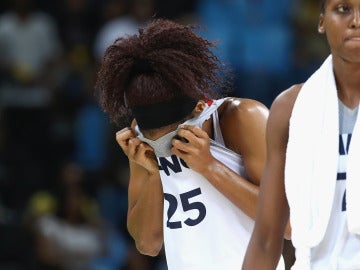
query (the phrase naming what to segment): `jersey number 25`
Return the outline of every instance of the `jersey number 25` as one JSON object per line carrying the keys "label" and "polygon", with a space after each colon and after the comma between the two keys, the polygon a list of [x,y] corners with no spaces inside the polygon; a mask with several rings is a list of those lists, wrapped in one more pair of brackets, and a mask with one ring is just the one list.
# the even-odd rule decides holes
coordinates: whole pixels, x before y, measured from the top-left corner
{"label": "jersey number 25", "polygon": [[[206,209],[205,205],[201,202],[196,201],[194,202],[190,202],[190,198],[191,199],[201,194],[201,188],[197,188],[190,191],[180,194],[180,199],[183,211],[198,210],[198,216],[194,219],[188,218],[185,220],[183,222],[185,224],[188,226],[194,226],[198,224],[203,221],[206,215]],[[169,207],[167,211],[167,220],[166,225],[171,229],[175,229],[182,228],[182,222],[183,221],[169,221],[175,213],[178,207],[178,202],[177,198],[173,195],[168,193],[164,193],[164,199],[169,202]]]}

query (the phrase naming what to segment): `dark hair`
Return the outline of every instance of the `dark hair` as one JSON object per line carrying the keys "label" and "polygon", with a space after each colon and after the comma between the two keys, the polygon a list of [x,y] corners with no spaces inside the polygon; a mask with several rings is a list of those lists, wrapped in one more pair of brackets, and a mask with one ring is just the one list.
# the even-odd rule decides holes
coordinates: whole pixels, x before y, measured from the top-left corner
{"label": "dark hair", "polygon": [[108,114],[113,122],[117,123],[130,120],[131,108],[165,102],[186,96],[197,100],[205,97],[214,98],[225,84],[223,73],[224,67],[212,51],[215,45],[209,41],[202,38],[193,31],[194,26],[186,26],[164,19],[155,19],[144,28],[139,29],[139,34],[119,38],[112,45],[107,48],[97,77],[96,88],[99,92],[101,105]]}

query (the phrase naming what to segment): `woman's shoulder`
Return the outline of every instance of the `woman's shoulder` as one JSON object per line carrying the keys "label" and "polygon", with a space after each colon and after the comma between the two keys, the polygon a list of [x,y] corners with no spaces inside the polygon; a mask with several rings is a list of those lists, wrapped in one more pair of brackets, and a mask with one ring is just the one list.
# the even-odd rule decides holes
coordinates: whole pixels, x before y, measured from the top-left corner
{"label": "woman's shoulder", "polygon": [[290,87],[279,94],[274,100],[271,106],[270,111],[270,116],[272,115],[276,115],[282,118],[288,119],[291,115],[292,111],[293,108],[298,95],[303,85],[304,84],[295,84]]}
{"label": "woman's shoulder", "polygon": [[229,97],[224,101],[222,105],[219,109],[219,120],[221,128],[224,138],[227,142],[231,141],[231,144],[235,144],[242,143],[247,137],[255,132],[260,132],[260,130],[264,130],[269,113],[268,109],[265,105],[258,101],[251,99],[242,98],[236,97]]}
{"label": "woman's shoulder", "polygon": [[219,111],[220,118],[230,118],[247,119],[252,116],[261,115],[265,115],[267,116],[269,111],[267,107],[262,103],[256,100],[252,99],[236,97],[229,97],[224,100],[224,103],[220,106]]}

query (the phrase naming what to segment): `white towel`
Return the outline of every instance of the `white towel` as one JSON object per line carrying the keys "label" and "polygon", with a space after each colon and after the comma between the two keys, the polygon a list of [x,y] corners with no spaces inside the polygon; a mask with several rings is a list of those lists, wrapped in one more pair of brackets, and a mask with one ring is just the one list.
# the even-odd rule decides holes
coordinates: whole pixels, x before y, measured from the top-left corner
{"label": "white towel", "polygon": [[[331,54],[316,72],[304,83],[295,103],[290,120],[289,137],[287,148],[285,170],[285,188],[290,208],[290,220],[292,228],[292,242],[296,249],[296,262],[292,269],[310,270],[310,249],[320,243],[324,236],[330,216],[334,194],[337,174],[339,138],[338,107],[338,99],[332,64]],[[358,119],[353,134],[348,157],[347,184],[347,210],[349,230],[354,233],[360,234],[360,214],[356,215],[356,211],[360,206],[360,166],[356,166],[356,161],[360,161],[360,124]],[[358,196],[354,193],[358,192]]]}

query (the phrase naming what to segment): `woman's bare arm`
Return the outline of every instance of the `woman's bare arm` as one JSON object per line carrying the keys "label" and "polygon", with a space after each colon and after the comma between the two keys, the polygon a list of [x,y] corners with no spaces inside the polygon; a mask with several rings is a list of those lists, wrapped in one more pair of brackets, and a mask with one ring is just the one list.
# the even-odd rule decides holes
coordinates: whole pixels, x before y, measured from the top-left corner
{"label": "woman's bare arm", "polygon": [[218,160],[213,157],[210,152],[210,140],[208,134],[203,130],[195,126],[186,126],[179,131],[179,135],[186,138],[190,143],[184,143],[174,139],[173,146],[173,153],[177,155],[185,161],[189,167],[206,177],[209,182],[250,217],[254,219],[255,216],[260,178],[266,158],[265,133],[268,111],[265,106],[255,101],[234,98],[228,101],[220,111],[220,122],[226,146],[241,155],[245,163],[245,168],[250,179],[245,179]]}
{"label": "woman's bare arm", "polygon": [[289,208],[286,197],[284,183],[284,176],[285,158],[288,135],[289,120],[294,102],[301,86],[296,86],[283,93],[276,99],[272,106],[267,126],[267,160],[261,184],[255,226],[246,254],[243,266],[243,270],[264,269],[276,269],[282,250],[284,234],[289,228]]}
{"label": "woman's bare arm", "polygon": [[137,138],[132,128],[126,128],[116,133],[116,139],[129,159],[130,173],[130,177],[128,193],[128,208],[127,225],[129,233],[134,239],[138,250],[143,254],[151,256],[157,256],[162,247],[163,243],[163,194],[161,182],[156,159],[152,149],[147,144],[142,142]]}

